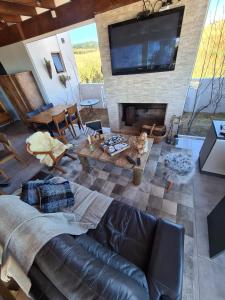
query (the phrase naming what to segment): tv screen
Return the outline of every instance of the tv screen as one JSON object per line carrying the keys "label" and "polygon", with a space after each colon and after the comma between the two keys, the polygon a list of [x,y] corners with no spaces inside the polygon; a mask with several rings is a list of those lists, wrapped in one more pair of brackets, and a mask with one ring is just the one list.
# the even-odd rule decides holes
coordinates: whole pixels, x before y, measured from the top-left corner
{"label": "tv screen", "polygon": [[135,19],[111,25],[108,26],[109,33],[110,51],[111,55],[112,75],[119,75],[140,73],[147,72],[154,72],[171,71],[175,69],[176,59],[178,48],[183,17],[184,11],[184,7],[180,7],[174,9],[168,10],[153,14],[146,18],[139,20]]}

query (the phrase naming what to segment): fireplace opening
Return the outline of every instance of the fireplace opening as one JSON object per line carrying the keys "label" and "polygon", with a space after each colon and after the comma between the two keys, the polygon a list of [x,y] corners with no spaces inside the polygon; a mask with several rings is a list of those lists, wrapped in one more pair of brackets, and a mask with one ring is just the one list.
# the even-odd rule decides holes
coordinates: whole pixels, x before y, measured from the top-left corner
{"label": "fireplace opening", "polygon": [[122,127],[126,126],[131,127],[138,130],[141,130],[142,126],[145,125],[154,125],[152,124],[160,125],[164,125],[166,112],[167,104],[145,103],[139,104],[141,103],[131,103],[133,104],[122,103],[121,106],[122,108],[121,113],[122,121],[121,123]]}

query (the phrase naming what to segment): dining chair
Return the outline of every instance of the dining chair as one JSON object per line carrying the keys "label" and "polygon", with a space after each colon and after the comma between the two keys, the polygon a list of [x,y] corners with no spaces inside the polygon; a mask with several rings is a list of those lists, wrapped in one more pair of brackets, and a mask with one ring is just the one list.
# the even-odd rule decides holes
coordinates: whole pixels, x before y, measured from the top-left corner
{"label": "dining chair", "polygon": [[53,124],[50,124],[50,130],[57,133],[59,137],[59,139],[65,143],[67,143],[67,140],[65,136],[66,134],[66,129],[69,129],[70,132],[73,137],[75,137],[68,123],[65,111],[62,112],[52,117]]}
{"label": "dining chair", "polygon": [[80,130],[82,129],[84,130],[82,122],[78,111],[77,104],[76,104],[72,105],[73,106],[67,108],[67,114],[68,114],[67,118],[69,126],[71,127],[73,132],[76,138],[76,133],[74,127],[75,123],[76,124],[78,125]]}
{"label": "dining chair", "polygon": [[[10,160],[15,159],[24,165],[26,165],[26,162],[18,155],[16,151],[13,147],[11,143],[5,134],[1,133],[0,134],[0,142],[3,146],[3,150],[0,150],[0,165],[5,163],[9,161]],[[9,180],[10,178],[4,171],[3,169],[0,169],[0,173],[5,179]]]}

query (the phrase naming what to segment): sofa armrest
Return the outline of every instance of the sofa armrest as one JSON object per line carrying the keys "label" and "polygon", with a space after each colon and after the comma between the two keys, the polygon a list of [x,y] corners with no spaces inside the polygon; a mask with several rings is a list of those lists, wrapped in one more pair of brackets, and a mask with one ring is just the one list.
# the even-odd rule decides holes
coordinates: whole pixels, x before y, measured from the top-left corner
{"label": "sofa armrest", "polygon": [[182,298],[183,268],[184,266],[184,229],[182,225],[178,225],[165,220],[159,219],[157,225],[151,258],[147,274],[151,300],[181,300]]}

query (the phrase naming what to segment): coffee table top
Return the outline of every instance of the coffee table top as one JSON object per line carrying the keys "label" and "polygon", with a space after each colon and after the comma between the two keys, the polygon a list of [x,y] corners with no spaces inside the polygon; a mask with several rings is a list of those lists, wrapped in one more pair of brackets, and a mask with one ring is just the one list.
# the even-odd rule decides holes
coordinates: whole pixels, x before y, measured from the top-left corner
{"label": "coffee table top", "polygon": [[[138,158],[138,153],[134,146],[135,140],[136,142],[137,137],[134,136],[122,135],[126,137],[130,145],[130,148],[114,156],[111,156],[100,148],[100,145],[101,141],[95,143],[94,146],[94,151],[92,152],[90,151],[89,144],[87,140],[81,143],[80,145],[75,151],[77,155],[82,157],[91,158],[104,162],[108,162],[113,164],[116,166],[127,169],[131,169],[136,168],[142,170],[144,170],[146,164],[153,144],[154,139],[148,139],[148,152],[143,154],[141,157],[141,164],[142,165],[133,167],[131,163],[130,164],[126,158],[127,154],[128,155],[134,159],[136,162],[137,156]],[[107,135],[108,138],[111,135]]]}

